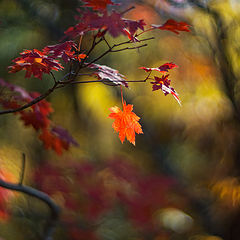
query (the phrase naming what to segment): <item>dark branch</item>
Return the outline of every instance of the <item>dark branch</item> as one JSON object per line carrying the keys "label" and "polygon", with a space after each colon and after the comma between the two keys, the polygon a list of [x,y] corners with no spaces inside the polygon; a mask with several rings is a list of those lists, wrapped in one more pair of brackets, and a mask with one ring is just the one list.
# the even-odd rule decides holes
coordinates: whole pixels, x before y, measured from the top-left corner
{"label": "dark branch", "polygon": [[1,178],[0,181],[0,186],[7,189],[19,192],[24,193],[30,196],[40,200],[44,202],[49,208],[51,212],[50,219],[47,221],[45,229],[43,235],[42,240],[51,240],[52,238],[51,236],[56,226],[57,222],[59,218],[60,213],[60,209],[48,195],[43,192],[40,191],[30,187],[19,184],[15,184],[4,181]]}
{"label": "dark branch", "polygon": [[55,82],[54,86],[48,90],[48,91],[36,98],[32,101],[18,108],[6,110],[0,111],[0,115],[12,113],[18,112],[23,110],[29,107],[30,107],[44,99],[52,93],[56,88],[59,83],[57,82]]}
{"label": "dark branch", "polygon": [[139,46],[133,47],[128,47],[116,50],[111,50],[111,52],[118,52],[126,50],[132,50],[141,48],[147,46],[147,44],[144,44]]}
{"label": "dark branch", "polygon": [[131,7],[122,12],[121,11],[121,15],[123,15],[132,10],[135,9],[135,6],[131,6]]}

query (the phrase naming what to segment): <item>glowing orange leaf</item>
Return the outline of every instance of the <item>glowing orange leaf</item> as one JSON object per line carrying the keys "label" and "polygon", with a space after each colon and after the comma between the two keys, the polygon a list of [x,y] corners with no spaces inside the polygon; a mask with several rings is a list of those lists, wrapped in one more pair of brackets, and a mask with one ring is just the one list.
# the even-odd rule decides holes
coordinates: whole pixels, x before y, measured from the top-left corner
{"label": "glowing orange leaf", "polygon": [[123,107],[123,111],[117,107],[116,106],[111,108],[110,109],[111,112],[108,118],[115,119],[112,126],[115,131],[119,133],[119,137],[122,143],[126,137],[128,141],[135,145],[135,133],[139,134],[143,132],[141,126],[138,122],[140,118],[133,112],[132,113],[133,107],[134,106],[130,104],[126,105],[126,103],[124,100]]}

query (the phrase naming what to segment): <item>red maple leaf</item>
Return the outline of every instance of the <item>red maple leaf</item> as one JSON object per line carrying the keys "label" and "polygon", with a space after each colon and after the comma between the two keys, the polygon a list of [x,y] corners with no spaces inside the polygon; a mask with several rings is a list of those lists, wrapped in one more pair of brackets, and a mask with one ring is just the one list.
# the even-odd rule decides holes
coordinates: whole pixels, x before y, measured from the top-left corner
{"label": "red maple leaf", "polygon": [[78,23],[74,26],[69,27],[64,33],[70,37],[73,38],[77,37],[78,35],[82,35],[87,32],[90,31],[101,29],[103,27],[101,21],[100,23],[101,18],[98,14],[89,10],[87,10],[83,12],[82,11],[78,9],[78,11],[81,15],[81,17],[77,16],[76,17],[77,21],[78,19]]}
{"label": "red maple leaf", "polygon": [[[78,144],[66,130],[59,126],[54,127],[50,130],[51,119],[50,121],[49,116],[53,111],[50,103],[43,99],[29,108],[15,113],[20,115],[20,119],[23,121],[25,126],[32,126],[36,130],[41,132],[39,138],[43,141],[45,149],[53,149],[57,154],[61,155],[63,149],[68,150],[70,145],[78,146]],[[10,90],[10,92],[16,94],[7,99],[0,97],[0,103],[4,108],[9,109],[15,109],[20,107],[23,103],[27,103],[35,99],[41,95],[37,92],[31,92],[29,93],[20,87],[6,82],[2,79],[0,79],[0,85]],[[21,102],[21,104],[18,103]]]}
{"label": "red maple leaf", "polygon": [[138,121],[139,121],[140,117],[138,117],[133,111],[132,113],[133,107],[133,105],[128,104],[127,106],[125,101],[123,104],[123,111],[117,107],[116,106],[111,108],[110,109],[111,112],[108,118],[115,119],[112,126],[115,131],[119,133],[119,137],[122,144],[125,138],[126,137],[128,141],[135,145],[135,133],[139,134],[143,132],[141,126]]}
{"label": "red maple leaf", "polygon": [[[181,102],[176,91],[170,85],[171,81],[168,77],[170,76],[168,75],[164,75],[161,77],[154,76],[155,81],[150,83],[153,84],[153,88],[152,86],[153,91],[155,91],[161,89],[162,91],[165,95],[172,94],[179,104],[181,105]],[[139,68],[145,70],[146,72],[157,71],[161,73],[165,73],[169,71],[169,70],[173,68],[178,67],[176,64],[172,63],[166,63],[157,68],[153,68],[141,67]]]}
{"label": "red maple leaf", "polygon": [[20,118],[24,123],[25,126],[29,126],[30,125],[36,130],[42,129],[43,128],[47,128],[49,126],[50,122],[50,121],[47,117],[43,115],[38,111],[31,110],[27,110],[25,111],[21,111],[20,113],[21,117]]}
{"label": "red maple leaf", "polygon": [[177,34],[179,34],[179,31],[183,31],[190,32],[189,28],[190,26],[190,25],[184,22],[178,22],[172,19],[168,19],[170,20],[166,20],[168,21],[162,25],[154,25],[156,24],[150,25],[154,28],[152,29],[158,29],[171,31]]}
{"label": "red maple leaf", "polygon": [[[21,111],[18,113],[21,115],[20,119],[24,121],[24,125],[26,126],[30,125],[36,130],[47,128],[50,124],[51,120],[50,122],[49,116],[53,111],[51,104],[44,99],[39,102],[31,106],[31,108],[27,110]],[[36,92],[30,92],[28,98],[23,98],[22,100],[27,102],[31,101],[36,98],[40,96],[40,94]]]}
{"label": "red maple leaf", "polygon": [[53,70],[57,71],[63,69],[63,67],[58,61],[53,58],[46,55],[45,54],[45,53],[35,49],[32,50],[25,50],[24,52],[20,53],[21,57],[19,57],[13,60],[14,63],[15,61],[15,65],[9,67],[11,73],[15,73],[21,70],[26,70],[26,73],[25,78],[30,78],[32,74],[36,78],[42,79],[42,74],[45,73],[50,74],[50,71]]}
{"label": "red maple leaf", "polygon": [[40,135],[39,134],[39,139],[44,143],[44,147],[47,149],[52,149],[59,155],[61,155],[63,150],[63,149],[68,150],[69,146],[70,145],[66,142],[57,137],[56,135],[47,129],[44,129]]}
{"label": "red maple leaf", "polygon": [[95,10],[101,10],[106,9],[107,5],[116,5],[110,0],[82,0],[87,3],[85,6],[93,8]]}
{"label": "red maple leaf", "polygon": [[75,58],[74,53],[75,55],[75,51],[72,51],[73,48],[76,48],[76,44],[72,41],[66,41],[66,42],[54,45],[46,46],[43,50],[44,53],[47,54],[51,54],[49,55],[53,58],[62,58],[66,63]]}
{"label": "red maple leaf", "polygon": [[64,33],[70,37],[75,37],[79,35],[83,35],[85,33],[89,31],[98,31],[96,35],[98,37],[104,36],[107,32],[113,37],[117,37],[122,34],[123,35],[128,36],[130,40],[138,40],[134,36],[138,29],[144,30],[145,22],[142,20],[131,20],[122,18],[122,14],[114,11],[109,14],[105,11],[104,13],[99,14],[95,12],[89,11],[82,12],[81,10],[78,10],[81,15],[80,17],[78,16],[75,18],[79,21],[75,26],[69,27]]}
{"label": "red maple leaf", "polygon": [[59,126],[55,126],[57,127],[53,127],[51,130],[46,128],[42,129],[42,133],[39,135],[39,139],[44,143],[44,147],[47,149],[51,149],[55,151],[58,155],[61,155],[63,150],[63,149],[68,150],[70,145],[79,146],[79,145],[75,139],[68,133],[68,131],[63,128]]}
{"label": "red maple leaf", "polygon": [[65,142],[69,145],[71,144],[75,146],[79,146],[79,145],[76,141],[69,133],[68,131],[60,126],[57,126],[53,127],[51,131],[60,139]]}
{"label": "red maple leaf", "polygon": [[122,14],[118,13],[114,11],[109,15],[108,15],[106,11],[103,16],[99,19],[100,27],[106,29],[106,32],[110,32],[108,33],[113,37],[117,37],[121,34],[126,35],[125,31],[126,25],[126,24],[123,18],[122,19]]}
{"label": "red maple leaf", "polygon": [[181,102],[176,91],[170,86],[171,80],[169,79],[168,78],[169,75],[163,75],[161,78],[156,76],[154,76],[155,82],[151,82],[152,85],[153,83],[153,91],[155,91],[161,89],[164,94],[165,95],[172,94],[173,96],[179,104],[180,106],[181,104]]}
{"label": "red maple leaf", "polygon": [[166,63],[157,68],[151,68],[143,67],[139,67],[139,69],[142,69],[146,71],[147,72],[154,71],[158,71],[162,73],[164,73],[169,72],[167,71],[173,68],[178,67],[176,64],[172,63]]}
{"label": "red maple leaf", "polygon": [[130,40],[135,41],[140,41],[135,37],[134,36],[138,29],[142,30],[143,32],[144,30],[144,26],[147,24],[143,21],[145,20],[137,20],[139,21],[134,20],[124,19],[124,21],[126,25],[126,27],[125,32],[127,36],[128,36]]}
{"label": "red maple leaf", "polygon": [[[169,73],[168,75],[164,75],[160,78],[156,76],[154,76],[155,82],[150,82],[153,84],[152,89],[154,91],[161,89],[162,89],[162,85],[166,85],[164,86],[169,87],[171,82],[171,81],[172,80],[168,79]],[[167,92],[165,95],[168,94]]]}

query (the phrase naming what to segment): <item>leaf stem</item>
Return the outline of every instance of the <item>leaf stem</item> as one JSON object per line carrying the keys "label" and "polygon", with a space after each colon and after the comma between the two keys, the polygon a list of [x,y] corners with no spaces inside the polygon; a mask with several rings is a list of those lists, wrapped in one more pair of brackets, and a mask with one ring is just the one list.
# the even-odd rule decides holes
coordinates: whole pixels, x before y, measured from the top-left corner
{"label": "leaf stem", "polygon": [[122,106],[124,105],[123,96],[122,86],[120,85],[121,94]]}

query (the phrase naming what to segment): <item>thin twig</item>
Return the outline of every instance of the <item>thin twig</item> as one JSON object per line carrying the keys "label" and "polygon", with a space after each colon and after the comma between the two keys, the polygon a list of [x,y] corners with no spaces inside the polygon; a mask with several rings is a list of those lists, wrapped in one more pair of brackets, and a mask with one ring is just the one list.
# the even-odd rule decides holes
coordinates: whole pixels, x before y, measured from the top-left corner
{"label": "thin twig", "polygon": [[[111,52],[117,52],[131,49],[135,49],[140,48],[146,46],[146,44],[142,45],[138,47],[132,47],[134,48],[127,47],[122,49],[116,50],[112,50],[117,47],[125,44],[129,44],[134,43],[129,40],[130,41],[126,41],[118,44],[115,44],[111,47],[110,45],[109,49],[108,49],[98,57],[93,60],[89,63],[83,66],[83,68],[85,68],[101,59],[103,57],[107,54]],[[144,41],[150,40],[153,39],[152,37],[150,38],[144,39]]]}
{"label": "thin twig", "polygon": [[109,48],[110,50],[111,47],[109,43],[108,42],[104,36],[103,39]]}
{"label": "thin twig", "polygon": [[121,11],[121,15],[123,15],[132,10],[135,9],[135,6],[131,6],[131,7],[127,9],[122,12]]}
{"label": "thin twig", "polygon": [[95,62],[99,60],[103,57],[110,52],[111,52],[112,48],[111,48],[107,50],[102,54],[98,57],[93,60],[89,63],[83,66],[84,67],[82,68],[87,67]]}
{"label": "thin twig", "polygon": [[91,80],[87,81],[75,81],[69,82],[65,85],[61,85],[57,87],[57,89],[62,88],[69,85],[77,84],[92,83],[96,83],[103,82],[103,80]]}
{"label": "thin twig", "polygon": [[[69,79],[71,80],[63,81],[58,81],[59,84],[68,84],[74,82],[74,79]],[[74,76],[90,76],[93,74],[91,73],[79,73],[76,75],[75,73]],[[57,88],[59,88],[58,86]]]}
{"label": "thin twig", "polygon": [[53,79],[55,84],[57,83],[55,82],[57,82],[55,77],[53,73],[50,71],[50,73]]}
{"label": "thin twig", "polygon": [[138,34],[135,35],[135,37],[137,37],[145,33],[156,29],[152,27],[143,31]]}
{"label": "thin twig", "polygon": [[133,47],[128,47],[116,50],[111,50],[111,52],[118,52],[126,50],[130,50],[137,49],[147,46],[147,44],[144,44],[139,46]]}

